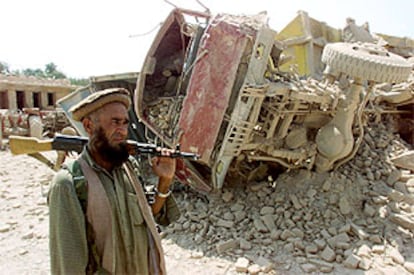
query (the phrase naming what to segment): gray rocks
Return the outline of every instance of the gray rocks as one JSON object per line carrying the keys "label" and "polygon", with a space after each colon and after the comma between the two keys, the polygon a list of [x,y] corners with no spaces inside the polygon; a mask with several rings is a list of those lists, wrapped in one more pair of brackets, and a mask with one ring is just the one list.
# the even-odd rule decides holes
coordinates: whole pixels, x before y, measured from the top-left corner
{"label": "gray rocks", "polygon": [[360,261],[360,258],[357,256],[353,254],[350,254],[343,263],[345,267],[352,269],[356,269],[357,268]]}
{"label": "gray rocks", "polygon": [[321,257],[322,259],[328,262],[333,262],[336,258],[336,256],[335,251],[328,246],[327,245],[323,251],[322,250]]}
{"label": "gray rocks", "polygon": [[235,268],[237,272],[244,272],[244,273],[248,271],[249,261],[249,260],[243,257],[239,258],[238,258],[235,264]]}
{"label": "gray rocks", "polygon": [[342,197],[339,202],[339,205],[340,211],[343,215],[347,215],[350,214],[352,210],[349,202],[345,197]]}
{"label": "gray rocks", "polygon": [[218,243],[216,246],[217,251],[220,255],[221,254],[226,251],[236,248],[239,246],[239,241],[233,239],[231,240],[230,240]]}
{"label": "gray rocks", "polygon": [[[396,168],[389,163],[386,154],[391,151],[393,144],[390,137],[381,137],[381,133],[370,130],[368,135],[372,140],[368,145],[363,143],[354,160],[344,165],[336,171],[320,174],[304,170],[283,173],[277,178],[275,186],[270,186],[267,181],[228,190],[223,190],[219,200],[210,200],[202,215],[194,214],[195,206],[191,211],[195,216],[185,213],[188,217],[180,222],[184,229],[189,217],[192,223],[198,223],[206,233],[198,245],[202,247],[206,255],[217,253],[233,257],[238,272],[264,273],[280,265],[288,255],[295,257],[297,263],[287,262],[288,269],[300,268],[294,272],[318,273],[333,272],[337,269],[358,269],[358,272],[374,270],[380,266],[395,266],[410,273],[414,265],[405,258],[414,253],[413,228],[414,198],[410,190],[414,189],[414,173]],[[194,203],[190,195],[188,205],[194,205],[197,200],[195,194]],[[184,234],[190,230],[191,226],[176,233]],[[380,147],[376,145],[377,140],[384,140]],[[262,262],[256,260],[262,257]],[[399,148],[402,144],[396,143]]]}
{"label": "gray rocks", "polygon": [[414,230],[414,217],[408,216],[409,215],[395,214],[391,214],[389,218],[390,220],[391,221],[405,228],[410,230]]}

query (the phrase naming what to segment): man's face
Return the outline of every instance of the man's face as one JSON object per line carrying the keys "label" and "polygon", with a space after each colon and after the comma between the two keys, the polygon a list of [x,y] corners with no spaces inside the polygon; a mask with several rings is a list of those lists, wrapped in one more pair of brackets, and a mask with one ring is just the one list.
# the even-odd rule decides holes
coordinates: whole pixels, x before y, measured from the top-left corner
{"label": "man's face", "polygon": [[94,148],[104,160],[119,165],[128,159],[128,153],[125,142],[127,137],[129,120],[127,110],[123,104],[119,103],[112,103],[104,106],[97,114],[93,121],[93,125],[91,136],[91,144]]}

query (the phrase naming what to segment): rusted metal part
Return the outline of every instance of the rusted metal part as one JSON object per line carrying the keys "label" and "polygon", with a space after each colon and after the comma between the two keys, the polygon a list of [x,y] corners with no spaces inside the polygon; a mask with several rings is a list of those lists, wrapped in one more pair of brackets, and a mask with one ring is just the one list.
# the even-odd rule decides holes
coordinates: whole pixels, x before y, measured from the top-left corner
{"label": "rusted metal part", "polygon": [[208,53],[195,64],[192,75],[182,109],[178,127],[183,131],[180,140],[183,150],[190,150],[198,152],[201,156],[200,161],[204,163],[209,163],[213,148],[220,130],[225,113],[228,106],[240,61],[248,38],[245,34],[240,32],[239,28],[219,18],[214,18],[210,25],[206,30],[202,38],[200,47],[198,53],[206,51]]}

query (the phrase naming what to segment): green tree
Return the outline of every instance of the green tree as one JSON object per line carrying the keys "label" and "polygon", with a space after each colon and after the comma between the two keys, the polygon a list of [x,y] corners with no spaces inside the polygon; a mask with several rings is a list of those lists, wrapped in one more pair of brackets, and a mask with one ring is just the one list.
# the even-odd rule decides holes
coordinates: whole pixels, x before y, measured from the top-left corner
{"label": "green tree", "polygon": [[85,79],[69,78],[63,73],[58,70],[56,64],[52,62],[45,65],[45,69],[43,70],[39,68],[34,69],[30,68],[26,68],[22,70],[16,70],[10,71],[9,65],[5,62],[0,61],[0,74],[11,74],[19,76],[19,75],[28,76],[33,76],[39,78],[65,79],[68,79],[72,85],[81,86],[85,86],[89,84],[89,79]]}
{"label": "green tree", "polygon": [[52,62],[45,65],[45,68],[44,73],[47,78],[58,79],[63,79],[67,78],[66,75],[61,72],[57,70],[57,65]]}
{"label": "green tree", "polygon": [[39,69],[40,68],[35,69],[25,68],[27,69],[23,69],[22,74],[25,76],[34,76],[40,78],[45,78],[45,74],[44,74],[43,70]]}
{"label": "green tree", "polygon": [[7,63],[0,61],[0,73],[3,74],[9,74],[10,72],[9,65]]}
{"label": "green tree", "polygon": [[89,79],[81,79],[73,78],[69,78],[71,84],[74,85],[81,86],[85,86],[89,84]]}

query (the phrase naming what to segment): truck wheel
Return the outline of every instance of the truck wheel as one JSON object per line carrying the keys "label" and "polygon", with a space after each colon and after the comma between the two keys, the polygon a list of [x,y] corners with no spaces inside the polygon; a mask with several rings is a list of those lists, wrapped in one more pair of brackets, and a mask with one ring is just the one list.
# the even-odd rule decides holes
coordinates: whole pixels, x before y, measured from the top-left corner
{"label": "truck wheel", "polygon": [[322,56],[322,62],[324,63],[336,72],[344,73],[352,77],[357,77],[363,80],[369,80],[377,82],[385,82],[396,83],[403,82],[407,80],[412,70],[412,65],[406,60],[404,58],[392,53],[377,45],[369,43],[346,43],[340,42],[338,43],[327,44],[324,48]]}

